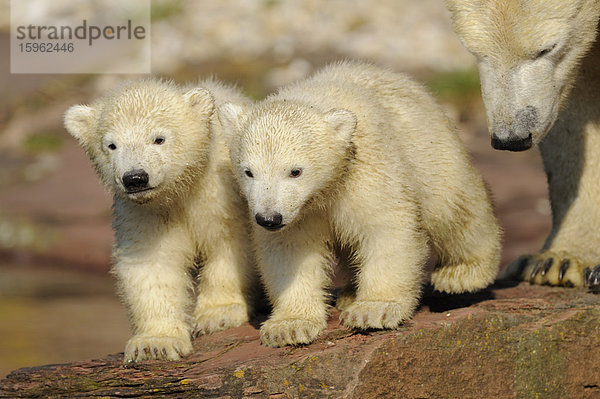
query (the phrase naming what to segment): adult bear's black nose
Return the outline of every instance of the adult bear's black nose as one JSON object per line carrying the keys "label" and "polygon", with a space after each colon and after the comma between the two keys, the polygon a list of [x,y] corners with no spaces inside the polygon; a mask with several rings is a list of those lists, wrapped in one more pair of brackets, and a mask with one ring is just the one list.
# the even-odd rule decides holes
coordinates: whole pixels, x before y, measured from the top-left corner
{"label": "adult bear's black nose", "polygon": [[268,230],[274,231],[279,229],[283,227],[282,220],[282,215],[279,213],[274,213],[269,215],[265,215],[258,212],[255,216],[256,222],[261,226]]}
{"label": "adult bear's black nose", "polygon": [[530,133],[526,138],[522,138],[511,136],[507,139],[502,140],[493,135],[491,139],[491,144],[494,149],[501,150],[516,151],[514,152],[527,150],[532,147],[532,136]]}
{"label": "adult bear's black nose", "polygon": [[136,169],[126,172],[122,177],[122,181],[124,186],[127,191],[131,193],[141,191],[148,188],[149,176],[144,170],[140,169]]}
{"label": "adult bear's black nose", "polygon": [[499,150],[518,151],[523,151],[531,148],[533,143],[532,136],[532,132],[538,123],[538,109],[532,106],[527,106],[516,114],[514,121],[510,124],[500,124],[493,129],[491,142],[492,147]]}

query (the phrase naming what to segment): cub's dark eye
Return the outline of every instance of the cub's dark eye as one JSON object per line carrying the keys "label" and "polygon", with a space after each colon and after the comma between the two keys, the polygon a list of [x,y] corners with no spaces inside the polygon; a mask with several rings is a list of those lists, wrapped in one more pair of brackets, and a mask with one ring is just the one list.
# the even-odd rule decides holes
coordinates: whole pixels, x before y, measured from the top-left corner
{"label": "cub's dark eye", "polygon": [[154,144],[158,145],[162,145],[165,141],[165,138],[161,136],[160,136],[156,138],[155,137]]}
{"label": "cub's dark eye", "polygon": [[556,45],[556,44],[553,45],[548,47],[538,52],[535,58],[538,59],[543,57],[550,53],[555,49]]}
{"label": "cub's dark eye", "polygon": [[248,169],[247,168],[244,172],[247,177],[252,178],[253,178],[253,173]]}
{"label": "cub's dark eye", "polygon": [[302,169],[296,168],[294,169],[292,169],[289,176],[293,178],[299,177],[302,173]]}
{"label": "cub's dark eye", "polygon": [[111,144],[108,144],[108,148],[111,150],[116,150],[117,146],[113,143],[109,143]]}

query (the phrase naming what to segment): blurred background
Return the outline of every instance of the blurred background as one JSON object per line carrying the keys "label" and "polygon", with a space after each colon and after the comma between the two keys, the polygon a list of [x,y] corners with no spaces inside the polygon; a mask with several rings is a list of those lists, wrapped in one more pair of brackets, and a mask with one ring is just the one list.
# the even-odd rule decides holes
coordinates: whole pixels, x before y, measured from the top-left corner
{"label": "blurred background", "polygon": [[[254,99],[260,99],[280,86],[301,78],[330,61],[347,58],[366,60],[411,74],[426,84],[457,122],[463,139],[494,194],[497,212],[505,232],[502,266],[522,253],[537,251],[551,227],[545,177],[537,150],[524,153],[497,152],[490,147],[475,63],[451,30],[449,16],[441,0],[205,0],[199,1],[151,0],[152,73],[182,82],[209,75],[235,83]],[[110,225],[110,196],[105,192],[83,152],[62,127],[62,114],[72,104],[89,102],[123,79],[137,77],[121,75],[34,75],[10,74],[9,46],[10,0],[0,0],[0,93],[0,378],[15,368],[93,358],[122,351],[129,334],[125,310],[114,293],[114,281],[109,274],[112,233]],[[74,0],[30,1],[32,12],[58,13],[73,5]]]}

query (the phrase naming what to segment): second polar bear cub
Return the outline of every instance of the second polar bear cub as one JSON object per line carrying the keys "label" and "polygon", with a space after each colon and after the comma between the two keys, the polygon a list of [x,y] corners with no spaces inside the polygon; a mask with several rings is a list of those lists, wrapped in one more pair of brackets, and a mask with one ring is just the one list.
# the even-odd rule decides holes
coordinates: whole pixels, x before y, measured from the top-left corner
{"label": "second polar bear cub", "polygon": [[221,115],[225,129],[237,129],[231,148],[233,164],[254,221],[254,243],[260,269],[273,309],[272,316],[261,326],[261,341],[268,346],[309,343],[326,327],[328,310],[326,289],[330,282],[330,251],[335,247],[348,265],[353,264],[354,279],[342,301],[341,323],[350,328],[396,328],[412,315],[418,303],[429,243],[440,260],[431,277],[436,289],[454,294],[482,289],[494,280],[498,270],[500,233],[484,183],[471,164],[459,138],[435,102],[422,87],[405,76],[363,63],[345,62],[328,66],[308,79],[292,85],[248,108],[224,104]]}
{"label": "second polar bear cub", "polygon": [[[133,336],[126,345],[124,361],[131,362],[149,359],[177,359],[192,351],[191,333],[208,333],[239,325],[248,320],[251,311],[250,300],[254,279],[254,264],[250,256],[246,207],[234,183],[225,136],[214,109],[224,102],[247,103],[246,98],[233,88],[212,80],[201,81],[196,87],[184,87],[154,78],[127,83],[89,105],[74,105],[65,113],[65,127],[81,143],[104,183],[114,195],[113,210],[113,226],[115,230],[114,269],[123,299],[128,308]],[[192,283],[190,271],[197,261],[200,265],[195,306],[191,294]]]}

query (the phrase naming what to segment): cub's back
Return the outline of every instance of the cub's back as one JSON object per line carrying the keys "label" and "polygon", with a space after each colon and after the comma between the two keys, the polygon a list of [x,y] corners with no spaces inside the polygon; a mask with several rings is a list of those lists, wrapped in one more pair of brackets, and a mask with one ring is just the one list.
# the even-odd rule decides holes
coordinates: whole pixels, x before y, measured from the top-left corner
{"label": "cub's back", "polygon": [[216,107],[218,107],[225,103],[231,103],[241,105],[246,105],[250,103],[250,100],[238,90],[235,86],[227,84],[213,78],[207,78],[198,82],[194,87],[202,87],[208,89],[213,95]]}
{"label": "cub's back", "polygon": [[[421,203],[425,220],[434,221],[442,210],[449,215],[464,207],[459,203],[467,191],[470,198],[487,203],[488,197],[481,177],[471,164],[469,156],[455,129],[434,99],[423,86],[406,76],[363,63],[342,62],[325,68],[308,79],[284,89],[274,97],[308,103],[324,111],[334,108],[345,108],[356,114],[358,120],[357,129],[352,139],[356,146],[356,162],[363,164],[359,173],[371,178],[374,172],[385,177],[385,181],[393,185],[410,183]],[[361,181],[361,177],[357,175],[353,177]]]}

